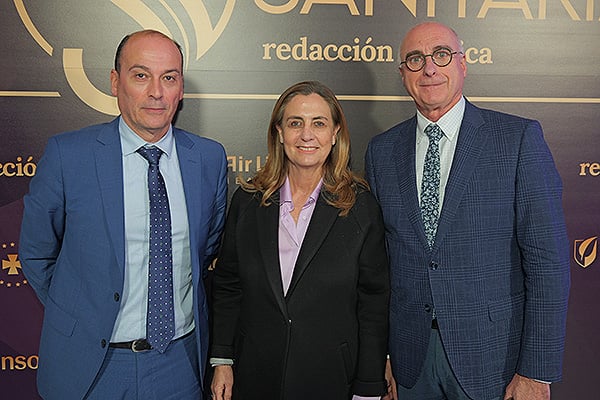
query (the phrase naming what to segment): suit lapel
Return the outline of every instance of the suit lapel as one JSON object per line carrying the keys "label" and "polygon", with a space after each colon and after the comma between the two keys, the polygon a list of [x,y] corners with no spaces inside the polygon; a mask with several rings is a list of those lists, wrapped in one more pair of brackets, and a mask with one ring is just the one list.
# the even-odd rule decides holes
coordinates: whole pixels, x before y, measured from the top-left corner
{"label": "suit lapel", "polygon": [[441,241],[450,228],[455,216],[466,187],[478,163],[477,163],[486,142],[487,136],[481,128],[484,122],[477,108],[467,101],[463,121],[459,133],[455,152],[444,196],[444,201],[438,225],[435,243],[434,244],[434,251],[438,248]]}
{"label": "suit lapel", "polygon": [[[198,232],[199,225],[195,221],[200,221],[202,217],[201,213],[202,207],[202,184],[201,180],[202,174],[202,154],[198,151],[193,151],[194,143],[177,129],[173,127],[173,132],[177,153],[186,203],[186,209],[188,216],[188,224],[190,239],[190,244],[199,243]],[[196,251],[191,251],[192,277],[195,286],[200,280],[200,272],[203,267],[199,264],[202,262],[201,257],[205,254],[200,254]]]}
{"label": "suit lapel", "polygon": [[282,281],[280,267],[278,238],[279,216],[279,209],[277,193],[270,206],[264,207],[257,205],[256,210],[257,231],[260,251],[262,256],[263,263],[269,284],[277,302],[284,315],[288,314],[287,313],[283,293]]}
{"label": "suit lapel", "polygon": [[416,166],[415,161],[416,155],[415,151],[416,147],[416,115],[407,126],[405,131],[399,133],[399,137],[394,146],[393,154],[397,154],[396,164],[398,172],[397,174],[400,196],[405,207],[408,218],[421,241],[427,249],[429,246],[425,235],[416,182]]}
{"label": "suit lapel", "polygon": [[123,195],[123,179],[122,152],[118,128],[118,119],[115,119],[112,123],[107,125],[99,134],[97,138],[97,144],[94,153],[101,198],[106,219],[106,223],[121,275],[120,280],[122,283],[124,270],[125,254],[124,202]]}
{"label": "suit lapel", "polygon": [[296,286],[325,239],[339,214],[339,210],[332,206],[328,205],[321,194],[318,199],[297,259],[288,291],[286,297],[293,295]]}

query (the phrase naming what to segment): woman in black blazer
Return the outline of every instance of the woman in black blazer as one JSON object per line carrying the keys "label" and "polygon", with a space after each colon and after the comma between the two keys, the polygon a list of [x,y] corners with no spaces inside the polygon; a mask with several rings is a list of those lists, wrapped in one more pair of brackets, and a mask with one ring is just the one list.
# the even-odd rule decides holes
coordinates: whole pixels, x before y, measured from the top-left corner
{"label": "woman in black blazer", "polygon": [[378,205],[368,190],[368,184],[350,170],[350,137],[341,107],[332,91],[320,82],[300,82],[285,91],[278,100],[273,111],[268,132],[268,159],[263,169],[235,192],[229,210],[222,249],[215,269],[213,285],[213,322],[211,364],[215,367],[211,390],[215,398],[240,400],[351,399],[355,394],[376,399],[387,392],[384,374],[387,349],[388,326],[389,278],[382,217]]}

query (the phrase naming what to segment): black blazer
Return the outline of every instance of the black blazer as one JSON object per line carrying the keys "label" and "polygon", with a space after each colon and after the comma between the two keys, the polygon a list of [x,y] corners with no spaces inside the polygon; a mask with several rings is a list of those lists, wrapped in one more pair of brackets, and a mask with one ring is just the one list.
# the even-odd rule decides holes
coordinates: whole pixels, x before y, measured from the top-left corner
{"label": "black blazer", "polygon": [[281,280],[278,249],[279,205],[275,204],[265,207],[260,206],[260,196],[238,189],[234,194],[227,219],[223,247],[215,270],[213,292],[213,341],[211,357],[234,358],[234,399],[348,399],[354,394],[377,396],[386,393],[384,373],[387,352],[389,285],[389,274],[382,216],[378,204],[369,192],[359,193],[355,205],[346,217],[339,217],[339,210],[327,204],[321,195],[318,200],[299,254],[288,292],[284,298]]}

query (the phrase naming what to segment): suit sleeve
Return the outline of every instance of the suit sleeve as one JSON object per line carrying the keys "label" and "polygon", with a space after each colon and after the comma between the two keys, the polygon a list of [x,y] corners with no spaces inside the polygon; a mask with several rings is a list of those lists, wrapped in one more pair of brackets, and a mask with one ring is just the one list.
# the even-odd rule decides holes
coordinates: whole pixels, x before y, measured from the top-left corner
{"label": "suit sleeve", "polygon": [[377,197],[374,168],[373,164],[372,147],[372,141],[368,146],[365,155],[365,177],[369,184],[371,192],[376,199]]}
{"label": "suit sleeve", "polygon": [[213,328],[212,335],[213,341],[210,353],[210,358],[234,359],[234,339],[240,312],[242,296],[242,287],[238,269],[239,265],[236,242],[237,238],[236,230],[240,212],[240,189],[237,190],[232,199],[227,219],[224,235],[223,245],[220,252],[214,272],[212,292],[213,300],[212,304],[213,310]]}
{"label": "suit sleeve", "polygon": [[217,256],[221,242],[221,236],[225,222],[226,209],[227,205],[227,191],[228,187],[227,176],[227,163],[224,149],[220,146],[220,154],[216,173],[218,174],[215,207],[215,212],[213,213],[208,235],[204,258],[203,269],[205,274],[208,270],[209,266]]}
{"label": "suit sleeve", "polygon": [[39,163],[35,175],[31,180],[29,193],[24,197],[24,213],[22,222],[19,249],[19,256],[24,274],[35,291],[42,304],[45,304],[55,267],[56,261],[60,253],[66,219],[60,154],[57,139],[51,138],[48,143],[45,153]]}
{"label": "suit sleeve", "polygon": [[385,243],[383,218],[379,207],[375,200],[370,193],[366,192],[360,195],[355,206],[363,209],[357,212],[363,214],[364,240],[360,254],[359,261],[358,295],[359,347],[357,377],[353,386],[354,394],[366,396],[384,395],[387,391],[384,375],[387,351],[388,333],[388,321],[390,286],[389,267]]}
{"label": "suit sleeve", "polygon": [[525,278],[526,297],[525,314],[518,373],[524,376],[545,381],[555,382],[561,379],[568,296],[570,282],[569,269],[569,247],[562,207],[562,183],[553,161],[551,154],[543,138],[541,126],[535,121],[530,121],[525,130],[522,140],[517,171],[516,194],[516,209],[517,215],[516,230]]}

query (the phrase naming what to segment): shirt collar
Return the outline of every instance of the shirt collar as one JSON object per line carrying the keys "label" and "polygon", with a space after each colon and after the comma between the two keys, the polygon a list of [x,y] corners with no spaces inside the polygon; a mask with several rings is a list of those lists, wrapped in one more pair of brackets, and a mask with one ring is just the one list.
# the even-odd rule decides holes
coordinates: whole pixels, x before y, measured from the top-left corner
{"label": "shirt collar", "polygon": [[[279,197],[280,205],[282,206],[286,205],[289,210],[293,209],[292,195],[289,177],[287,177],[283,185],[279,191]],[[307,200],[306,204],[303,205],[303,207],[311,204],[317,201],[322,186],[323,180],[321,179],[318,183],[313,191]]]}
{"label": "shirt collar", "polygon": [[[458,134],[464,114],[466,103],[465,98],[461,97],[459,101],[434,124],[438,125],[448,140],[453,141]],[[417,141],[420,142],[426,135],[424,132],[426,127],[430,124],[434,123],[426,118],[418,109],[417,111]]]}
{"label": "shirt collar", "polygon": [[170,125],[168,130],[164,137],[155,143],[149,143],[140,138],[126,123],[121,116],[119,119],[119,131],[123,155],[126,156],[135,153],[140,147],[147,146],[157,146],[169,159],[173,151],[174,139],[172,132],[172,125]]}

